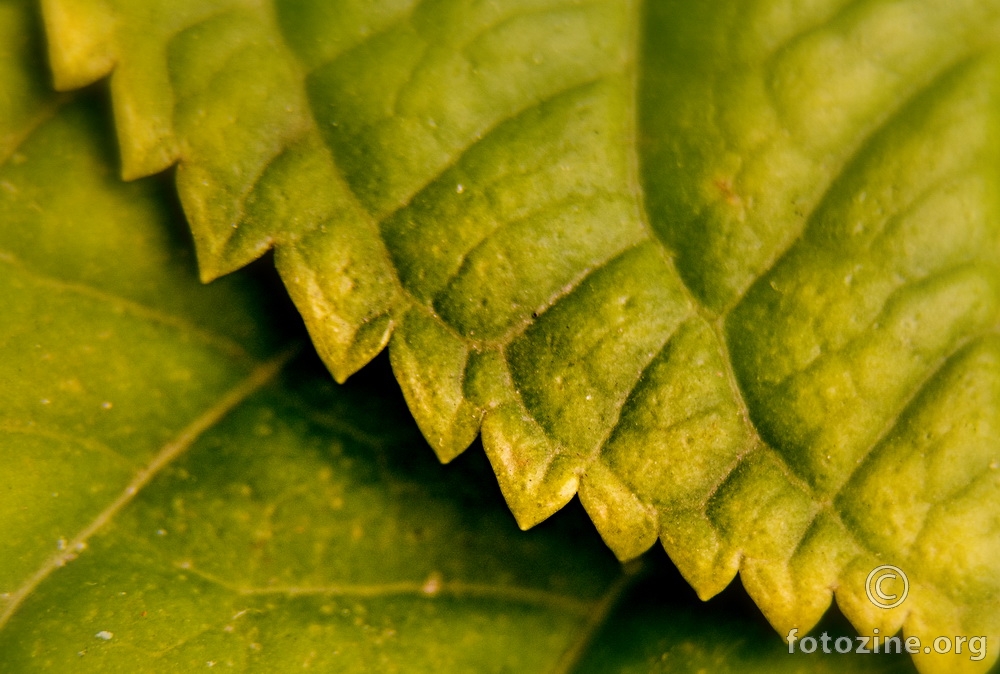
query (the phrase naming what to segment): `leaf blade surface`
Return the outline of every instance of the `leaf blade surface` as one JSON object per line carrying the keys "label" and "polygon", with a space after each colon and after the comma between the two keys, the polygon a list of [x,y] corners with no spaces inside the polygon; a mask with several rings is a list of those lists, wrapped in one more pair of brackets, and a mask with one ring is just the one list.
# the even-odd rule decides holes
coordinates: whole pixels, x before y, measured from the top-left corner
{"label": "leaf blade surface", "polygon": [[[660,539],[698,592],[710,597],[742,570],[745,585],[780,631],[817,622],[836,586],[841,607],[863,630],[899,628],[904,614],[878,612],[863,595],[864,570],[901,557],[917,575],[907,625],[921,632],[997,629],[995,579],[981,567],[965,566],[970,584],[941,593],[931,580],[952,563],[913,550],[868,503],[872,495],[852,486],[857,465],[873,467],[923,414],[929,390],[950,401],[945,361],[986,362],[996,320],[995,95],[997,3],[729,3],[693,8],[670,3],[509,3],[502,7],[443,3],[346,5],[344,15],[307,5],[179,10],[174,25],[157,26],[169,57],[152,61],[125,36],[98,42],[121,63],[112,84],[117,105],[148,112],[118,120],[127,174],[153,170],[179,158],[178,185],[198,242],[203,274],[211,278],[275,246],[278,266],[332,372],[342,379],[389,342],[394,368],[419,425],[445,461],[459,454],[479,431],[508,502],[523,527],[558,511],[577,492],[608,545],[626,559]],[[990,494],[997,480],[973,438],[993,427],[988,378],[964,383],[978,430],[960,445]],[[980,537],[961,546],[985,555],[998,544],[990,497],[979,500]],[[58,81],[75,82],[96,69],[54,56]],[[55,52],[63,49],[57,20],[69,6],[54,0],[46,4]],[[149,25],[125,2],[115,7],[122,25]],[[107,15],[97,6],[80,5],[79,26]],[[233,143],[248,152],[228,162],[223,141],[235,125]],[[222,72],[229,88],[217,94],[206,78]],[[927,492],[924,508],[949,509]],[[880,537],[897,541],[890,550],[870,543]]]}

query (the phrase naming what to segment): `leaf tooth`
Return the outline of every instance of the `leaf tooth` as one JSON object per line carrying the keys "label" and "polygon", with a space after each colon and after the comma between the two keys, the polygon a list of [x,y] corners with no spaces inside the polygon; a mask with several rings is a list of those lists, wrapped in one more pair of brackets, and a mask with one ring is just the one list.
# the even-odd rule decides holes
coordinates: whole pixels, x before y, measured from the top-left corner
{"label": "leaf tooth", "polygon": [[439,321],[418,307],[414,307],[403,317],[391,340],[390,355],[393,369],[411,411],[424,436],[432,446],[441,461],[447,463],[464,451],[478,436],[482,412],[478,405],[468,399],[464,391],[465,375],[469,358],[469,351],[464,342]]}
{"label": "leaf tooth", "polygon": [[118,59],[112,38],[116,23],[111,9],[104,3],[68,3],[57,0],[42,0],[41,9],[46,31],[50,35],[58,35],[59,39],[48,39],[48,54],[56,90],[67,91],[88,85],[110,73]]}
{"label": "leaf tooth", "polygon": [[658,522],[654,509],[641,501],[631,489],[602,461],[594,461],[587,469],[580,482],[579,489],[579,498],[605,542],[620,560],[625,561],[639,556],[655,543],[658,535]]}
{"label": "leaf tooth", "polygon": [[578,465],[574,458],[565,455],[563,449],[551,440],[521,404],[511,401],[487,413],[482,424],[482,435],[485,451],[497,475],[500,488],[521,529],[528,529],[546,519],[567,504],[576,493],[579,484]]}

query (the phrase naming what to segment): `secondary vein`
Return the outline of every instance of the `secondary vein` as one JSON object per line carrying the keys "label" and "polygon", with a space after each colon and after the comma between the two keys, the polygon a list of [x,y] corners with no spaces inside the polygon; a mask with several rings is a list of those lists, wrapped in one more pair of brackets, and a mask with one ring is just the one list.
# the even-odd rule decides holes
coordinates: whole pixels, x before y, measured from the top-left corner
{"label": "secondary vein", "polygon": [[236,384],[213,405],[183,428],[176,437],[164,445],[147,465],[140,469],[120,494],[67,544],[64,549],[51,557],[16,591],[8,596],[6,605],[0,613],[0,630],[4,627],[31,592],[55,571],[75,559],[86,549],[89,539],[116,516],[141,490],[171,462],[186,452],[201,435],[217,423],[237,406],[271,381],[298,350],[297,346],[283,352],[253,369],[248,376]]}
{"label": "secondary vein", "polygon": [[409,596],[430,599],[441,596],[511,600],[528,605],[541,606],[578,615],[593,615],[595,610],[600,611],[607,599],[603,598],[598,602],[588,601],[569,595],[531,587],[450,580],[433,573],[423,581],[402,580],[367,583],[333,583],[307,585],[242,586],[201,570],[188,561],[183,561],[176,564],[178,568],[240,596],[282,596],[286,597],[323,596],[333,596],[366,599],[400,596]]}
{"label": "secondary vein", "polygon": [[172,328],[196,337],[206,344],[217,349],[227,356],[244,361],[250,360],[250,356],[244,347],[234,340],[224,335],[204,328],[183,317],[151,307],[118,294],[108,292],[90,284],[64,280],[34,269],[4,249],[0,247],[0,265],[9,265],[33,282],[56,291],[88,298],[102,302],[117,310]]}

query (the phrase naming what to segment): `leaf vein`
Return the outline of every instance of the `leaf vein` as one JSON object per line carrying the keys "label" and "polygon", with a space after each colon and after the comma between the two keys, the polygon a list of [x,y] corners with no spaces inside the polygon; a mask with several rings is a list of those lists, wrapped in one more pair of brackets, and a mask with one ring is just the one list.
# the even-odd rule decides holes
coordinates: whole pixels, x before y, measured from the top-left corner
{"label": "leaf vein", "polygon": [[535,588],[499,584],[479,583],[469,583],[459,580],[435,579],[434,583],[423,581],[392,581],[367,584],[363,583],[328,583],[313,585],[276,585],[260,586],[236,584],[197,568],[189,561],[177,562],[176,567],[240,596],[284,596],[290,598],[316,596],[331,596],[367,599],[402,596],[408,596],[430,600],[441,595],[462,598],[498,599],[513,600],[523,604],[550,607],[580,615],[590,615],[596,604],[573,596]]}
{"label": "leaf vein", "polygon": [[250,362],[252,358],[245,348],[232,339],[201,327],[184,318],[148,306],[117,294],[111,293],[87,284],[69,281],[36,271],[7,251],[0,249],[0,264],[6,264],[39,285],[63,293],[85,297],[107,304],[115,311],[125,313],[169,327],[194,336],[200,340],[227,355],[244,362]]}
{"label": "leaf vein", "polygon": [[64,550],[46,560],[18,590],[10,594],[0,616],[0,630],[6,625],[23,602],[39,585],[55,571],[77,558],[86,548],[91,537],[107,525],[169,464],[184,453],[209,429],[236,407],[271,381],[296,352],[295,348],[285,351],[255,368],[202,414],[193,420],[171,440],[163,446],[147,465],[140,469],[120,494],[88,524],[69,541]]}

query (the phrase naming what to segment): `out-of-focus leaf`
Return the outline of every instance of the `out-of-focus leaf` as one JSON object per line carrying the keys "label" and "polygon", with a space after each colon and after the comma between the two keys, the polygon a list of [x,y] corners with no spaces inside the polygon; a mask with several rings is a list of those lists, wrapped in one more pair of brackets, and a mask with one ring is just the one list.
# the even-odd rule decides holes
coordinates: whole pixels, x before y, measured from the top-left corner
{"label": "out-of-focus leaf", "polygon": [[[651,572],[630,589],[619,608],[611,613],[596,635],[576,671],[585,674],[693,674],[709,672],[716,674],[814,674],[843,672],[897,674],[916,671],[910,657],[892,643],[888,654],[880,642],[878,654],[874,653],[871,639],[867,643],[868,653],[855,651],[862,645],[856,633],[841,615],[831,612],[809,634],[801,633],[790,654],[788,647],[773,638],[771,627],[761,620],[757,609],[737,582],[707,603],[702,603],[675,570],[664,564],[659,566],[650,558]],[[802,652],[802,637],[807,639],[806,647],[811,653]]]}

